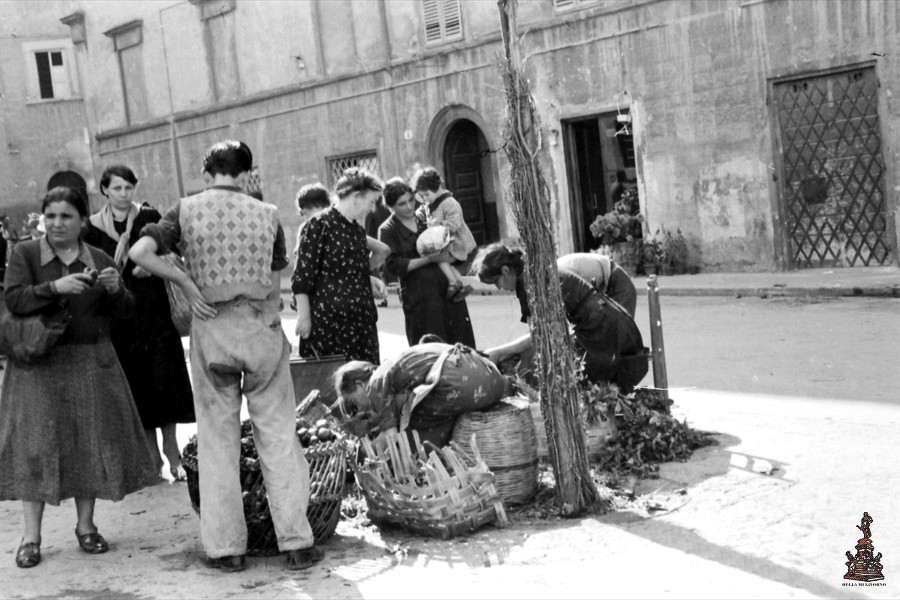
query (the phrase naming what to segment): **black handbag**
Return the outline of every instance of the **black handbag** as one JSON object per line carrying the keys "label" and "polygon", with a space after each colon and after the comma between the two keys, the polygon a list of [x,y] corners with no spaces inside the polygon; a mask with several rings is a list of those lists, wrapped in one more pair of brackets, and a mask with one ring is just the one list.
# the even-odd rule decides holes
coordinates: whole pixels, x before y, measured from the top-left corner
{"label": "black handbag", "polygon": [[26,316],[19,316],[12,313],[6,308],[5,303],[0,302],[0,352],[13,360],[25,363],[32,363],[47,355],[65,331],[72,317],[64,307],[59,307],[50,314],[37,314]]}

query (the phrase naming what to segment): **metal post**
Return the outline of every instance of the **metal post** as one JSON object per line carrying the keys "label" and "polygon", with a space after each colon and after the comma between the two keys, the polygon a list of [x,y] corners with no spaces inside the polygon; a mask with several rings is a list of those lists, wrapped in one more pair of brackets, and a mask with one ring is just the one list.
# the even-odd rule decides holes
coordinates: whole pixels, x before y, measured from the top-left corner
{"label": "metal post", "polygon": [[668,385],[663,336],[659,296],[658,280],[656,275],[650,275],[647,281],[651,339],[651,350],[654,386],[662,391],[664,397],[668,400]]}

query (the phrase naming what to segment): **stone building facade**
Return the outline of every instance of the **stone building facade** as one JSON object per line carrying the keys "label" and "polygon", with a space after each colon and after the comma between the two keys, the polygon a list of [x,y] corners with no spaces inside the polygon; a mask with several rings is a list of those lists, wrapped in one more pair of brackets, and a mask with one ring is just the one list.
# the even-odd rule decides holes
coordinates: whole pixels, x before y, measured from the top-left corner
{"label": "stone building facade", "polygon": [[41,199],[51,183],[62,183],[85,189],[94,185],[92,144],[85,111],[84,97],[75,62],[76,57],[70,28],[59,20],[69,2],[0,2],[0,180],[3,190],[0,194],[0,214],[7,214],[14,225],[21,227],[28,213],[39,212]]}
{"label": "stone building facade", "polygon": [[[811,267],[897,264],[897,146],[900,136],[891,93],[900,76],[893,49],[900,43],[900,3],[875,0],[812,2],[805,0],[519,0],[518,12],[529,77],[542,123],[542,161],[549,181],[561,253],[596,246],[587,226],[599,214],[612,208],[611,193],[618,171],[637,185],[646,232],[680,229],[690,244],[692,262],[705,270],[772,270]],[[107,164],[122,162],[133,167],[141,180],[139,198],[161,208],[203,187],[199,171],[204,149],[221,138],[239,137],[254,149],[266,200],[277,204],[289,231],[296,217],[292,198],[301,185],[318,180],[330,184],[345,165],[363,164],[385,177],[408,174],[415,163],[439,166],[480,242],[517,237],[504,194],[508,166],[502,151],[506,100],[498,68],[501,35],[495,0],[160,0],[149,2],[76,0],[71,2],[18,2],[21,21],[65,36],[72,100],[23,105],[31,119],[19,121],[5,109],[11,86],[49,78],[37,63],[37,49],[3,29],[0,42],[5,124],[9,153],[2,167],[16,186],[40,191],[53,174],[67,170],[80,175],[97,203],[95,179]],[[35,143],[31,160],[12,156],[14,144]],[[23,13],[21,5],[47,7]]]}

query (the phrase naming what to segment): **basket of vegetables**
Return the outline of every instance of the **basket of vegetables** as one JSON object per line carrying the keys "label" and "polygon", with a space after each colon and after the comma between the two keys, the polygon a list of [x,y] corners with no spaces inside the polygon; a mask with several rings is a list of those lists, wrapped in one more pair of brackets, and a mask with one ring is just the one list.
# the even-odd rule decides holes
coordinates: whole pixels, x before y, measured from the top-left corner
{"label": "basket of vegetables", "polygon": [[[322,418],[310,423],[305,417],[296,417],[297,434],[309,466],[310,492],[307,515],[316,543],[322,543],[333,535],[340,517],[340,504],[347,490],[348,468],[347,458],[354,444],[333,427],[332,419]],[[248,530],[248,555],[269,555],[278,553],[277,540],[272,521],[263,477],[253,437],[252,427],[249,421],[244,421],[241,426],[241,441],[240,474],[244,512]],[[194,509],[199,515],[202,506],[199,488],[200,473],[197,462],[197,441],[194,435],[182,451],[182,463],[187,474],[188,492]]]}

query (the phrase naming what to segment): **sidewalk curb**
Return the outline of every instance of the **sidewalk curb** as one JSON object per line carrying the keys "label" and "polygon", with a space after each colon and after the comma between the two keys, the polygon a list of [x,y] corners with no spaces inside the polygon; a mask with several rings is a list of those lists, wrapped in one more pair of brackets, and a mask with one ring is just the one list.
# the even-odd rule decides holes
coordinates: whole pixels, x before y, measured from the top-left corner
{"label": "sidewalk curb", "polygon": [[[771,297],[859,297],[900,298],[900,286],[870,287],[824,287],[808,288],[796,287],[792,288],[775,286],[771,287],[756,288],[667,288],[660,284],[659,291],[662,296],[684,296],[688,297],[713,296],[756,297],[766,298]],[[638,295],[647,295],[647,288],[636,286]]]}
{"label": "sidewalk curb", "polygon": [[[711,287],[683,288],[667,288],[661,281],[659,291],[661,296],[696,297],[758,297],[762,298],[777,297],[860,297],[883,298],[900,298],[900,286],[866,287],[819,287],[811,288],[795,287],[791,288],[775,286],[769,287],[743,287],[733,288]],[[471,296],[511,296],[514,294],[494,289],[484,289],[476,287]],[[647,296],[647,287],[636,284],[636,291],[638,296]],[[388,288],[388,294],[396,297],[399,293],[398,288],[392,286]],[[291,288],[282,288],[282,294],[291,295]]]}

